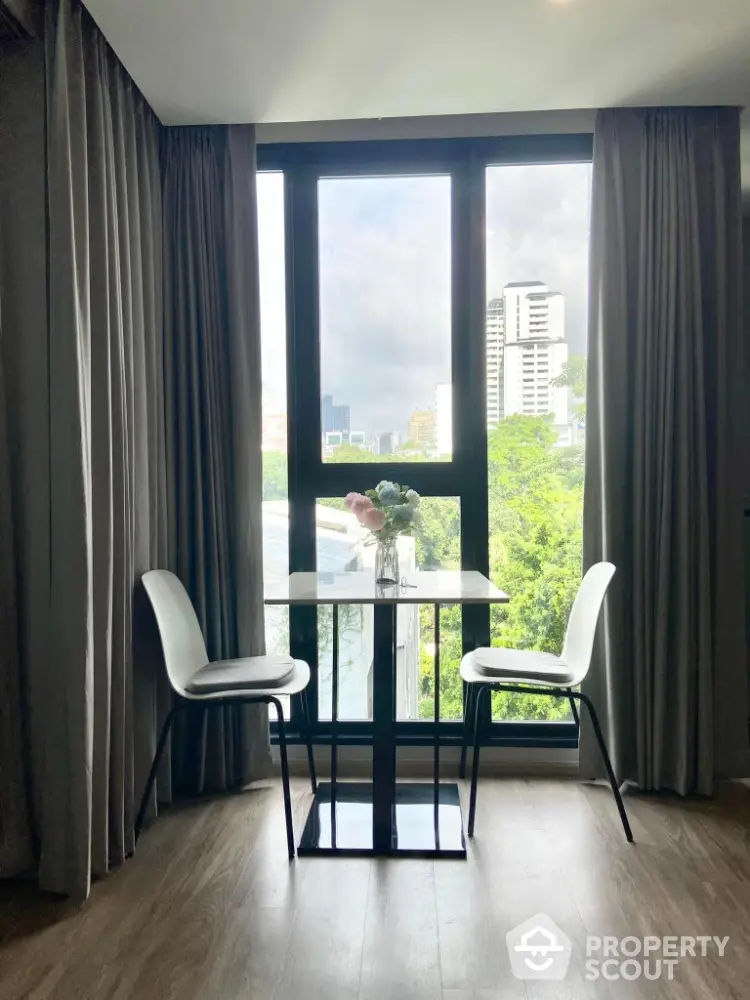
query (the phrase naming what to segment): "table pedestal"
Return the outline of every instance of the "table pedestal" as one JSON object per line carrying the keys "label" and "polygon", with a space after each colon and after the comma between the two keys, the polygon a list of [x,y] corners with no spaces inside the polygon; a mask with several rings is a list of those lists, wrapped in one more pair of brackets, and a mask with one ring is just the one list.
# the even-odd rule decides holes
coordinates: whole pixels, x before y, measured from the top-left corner
{"label": "table pedestal", "polygon": [[309,814],[298,851],[301,856],[319,854],[358,854],[382,856],[466,857],[458,786],[454,783],[441,783],[438,726],[440,715],[440,607],[435,604],[435,679],[433,784],[396,781],[396,709],[397,621],[395,604],[375,604],[374,609],[373,758],[371,783],[337,781],[338,753],[337,745],[339,652],[338,643],[338,605],[333,608],[332,677],[332,713],[331,782],[320,785]]}
{"label": "table pedestal", "polygon": [[334,787],[329,783],[320,784],[308,817],[298,849],[299,856],[340,854],[347,855],[465,858],[466,852],[458,788],[454,783],[435,784],[411,782],[398,782],[393,786],[394,804],[389,808],[390,834],[387,842],[375,846],[373,840],[373,784],[358,782],[337,782]]}

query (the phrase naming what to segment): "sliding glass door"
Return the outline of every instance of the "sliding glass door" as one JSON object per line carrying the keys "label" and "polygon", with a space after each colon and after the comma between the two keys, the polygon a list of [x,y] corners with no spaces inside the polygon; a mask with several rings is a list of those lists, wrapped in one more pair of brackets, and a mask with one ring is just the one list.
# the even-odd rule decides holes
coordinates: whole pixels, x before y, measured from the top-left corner
{"label": "sliding glass door", "polygon": [[[267,578],[294,570],[340,570],[370,567],[374,554],[355,518],[345,510],[342,499],[348,491],[364,491],[383,479],[406,483],[423,495],[423,525],[417,538],[405,541],[402,562],[406,568],[473,568],[488,575],[514,599],[506,613],[479,606],[441,610],[440,726],[447,743],[460,737],[464,695],[457,669],[464,651],[491,641],[552,649],[558,643],[579,569],[583,426],[570,380],[583,346],[591,138],[574,136],[504,140],[330,144],[260,147],[259,206],[264,402],[264,552]],[[415,608],[398,613],[397,719],[401,737],[419,744],[434,733],[433,608]],[[337,731],[343,742],[366,740],[372,717],[373,609],[352,607],[340,611],[340,688]],[[317,737],[331,734],[331,611],[300,607],[266,619],[270,643],[314,664]],[[518,702],[494,704],[484,723],[489,743],[571,746],[576,732],[567,717]],[[566,315],[575,315],[577,338],[572,348],[567,338]]]}

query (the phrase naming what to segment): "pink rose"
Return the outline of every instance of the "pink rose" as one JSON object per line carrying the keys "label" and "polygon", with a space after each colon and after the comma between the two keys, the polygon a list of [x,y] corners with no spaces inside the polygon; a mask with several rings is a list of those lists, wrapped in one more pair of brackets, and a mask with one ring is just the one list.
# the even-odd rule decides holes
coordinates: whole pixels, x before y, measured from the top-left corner
{"label": "pink rose", "polygon": [[352,510],[355,503],[366,499],[368,499],[361,494],[356,492],[351,492],[346,495],[345,500],[345,505],[347,509]]}
{"label": "pink rose", "polygon": [[373,505],[371,500],[365,496],[361,496],[352,503],[351,511],[359,518],[367,511],[373,508]]}
{"label": "pink rose", "polygon": [[358,516],[361,524],[373,532],[382,529],[386,521],[386,515],[384,511],[376,509],[370,505],[370,507],[361,512]]}

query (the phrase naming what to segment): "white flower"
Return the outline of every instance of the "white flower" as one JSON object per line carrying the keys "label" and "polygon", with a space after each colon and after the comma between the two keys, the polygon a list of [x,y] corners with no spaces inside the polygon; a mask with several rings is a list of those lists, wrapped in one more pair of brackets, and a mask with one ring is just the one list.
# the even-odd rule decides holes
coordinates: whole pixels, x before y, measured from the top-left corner
{"label": "white flower", "polygon": [[419,506],[421,498],[419,494],[414,489],[409,489],[406,493],[405,497],[407,502],[411,508],[415,509]]}
{"label": "white flower", "polygon": [[421,511],[417,509],[413,509],[413,514],[412,523],[414,527],[419,528],[421,525],[423,520]]}

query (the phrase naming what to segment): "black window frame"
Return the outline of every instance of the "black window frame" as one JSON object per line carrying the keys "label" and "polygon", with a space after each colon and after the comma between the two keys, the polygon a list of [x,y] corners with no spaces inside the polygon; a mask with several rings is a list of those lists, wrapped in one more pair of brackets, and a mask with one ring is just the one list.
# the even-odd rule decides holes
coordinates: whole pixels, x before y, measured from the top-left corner
{"label": "black window frame", "polygon": [[[488,474],[486,407],[486,307],[485,186],[486,168],[494,165],[592,162],[593,135],[586,133],[427,140],[387,140],[259,145],[257,152],[257,170],[284,173],[287,341],[287,391],[290,572],[316,569],[315,504],[320,497],[338,497],[369,484],[374,476],[407,482],[425,496],[459,497],[461,514],[461,567],[489,574]],[[321,405],[318,276],[318,178],[419,175],[451,176],[451,339],[453,426],[452,461],[415,463],[325,463],[321,451]],[[492,721],[488,705],[482,723],[483,742],[488,745],[569,748],[578,746],[574,722]],[[289,612],[290,652],[312,666],[311,699],[314,709],[312,724],[316,742],[331,741],[331,721],[318,720],[317,653],[317,608],[294,605]],[[489,605],[463,607],[462,647],[464,652],[490,642]],[[427,744],[435,738],[434,721],[397,721],[397,737],[400,744]],[[336,727],[337,740],[343,745],[369,743],[372,722],[339,720]],[[460,743],[462,731],[461,721],[440,721],[439,732],[446,745]],[[292,733],[299,732],[298,708],[293,700],[290,723]]]}

